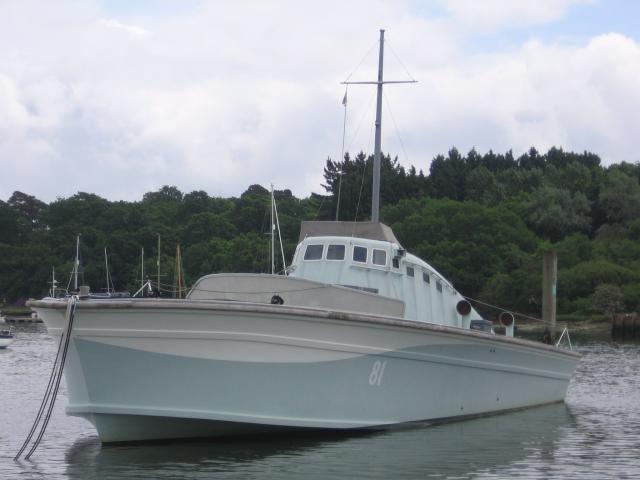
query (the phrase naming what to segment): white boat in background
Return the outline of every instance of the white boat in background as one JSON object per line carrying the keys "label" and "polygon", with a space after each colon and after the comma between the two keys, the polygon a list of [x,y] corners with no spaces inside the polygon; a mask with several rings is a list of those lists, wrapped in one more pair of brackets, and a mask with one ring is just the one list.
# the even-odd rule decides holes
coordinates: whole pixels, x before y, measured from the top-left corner
{"label": "white boat in background", "polygon": [[[185,299],[80,299],[76,306],[65,369],[69,402],[66,412],[91,420],[103,442],[222,436],[292,429],[379,429],[408,423],[462,418],[562,401],[580,355],[565,348],[514,338],[513,316],[505,315],[506,335],[498,335],[461,294],[428,263],[405,251],[389,227],[378,221],[380,146],[380,107],[378,103],[372,222],[303,222],[298,246],[287,276],[263,274],[214,274],[199,278]],[[61,335],[68,330],[67,301],[52,298],[29,302],[53,334]],[[381,103],[383,38],[381,33],[378,98]]]}
{"label": "white boat in background", "polygon": [[14,337],[13,331],[11,327],[8,328],[10,329],[0,329],[0,349],[3,349],[7,347],[13,343],[15,338]]}

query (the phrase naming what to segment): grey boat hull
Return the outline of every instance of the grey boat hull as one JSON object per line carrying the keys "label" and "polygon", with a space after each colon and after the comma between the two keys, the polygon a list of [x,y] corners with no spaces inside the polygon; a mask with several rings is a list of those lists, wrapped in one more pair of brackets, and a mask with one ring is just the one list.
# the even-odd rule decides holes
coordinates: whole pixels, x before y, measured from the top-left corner
{"label": "grey boat hull", "polygon": [[[225,436],[288,429],[323,429],[340,430],[390,427],[410,422],[462,418],[562,401],[579,356],[562,349],[506,337],[391,318],[307,308],[210,301],[132,300],[101,302],[93,300],[79,303],[65,372],[69,395],[68,413],[85,417],[94,423],[102,442],[139,441],[173,438]],[[54,333],[62,330],[64,305],[41,301],[31,303]]]}

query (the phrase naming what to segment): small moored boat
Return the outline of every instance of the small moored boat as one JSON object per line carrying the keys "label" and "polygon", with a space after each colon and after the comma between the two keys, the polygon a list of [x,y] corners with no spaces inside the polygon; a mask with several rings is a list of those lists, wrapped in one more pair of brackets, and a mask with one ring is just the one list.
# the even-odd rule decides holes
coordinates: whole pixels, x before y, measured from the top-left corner
{"label": "small moored boat", "polygon": [[8,329],[0,329],[0,348],[5,348],[14,342],[14,337],[13,330],[11,327]]}

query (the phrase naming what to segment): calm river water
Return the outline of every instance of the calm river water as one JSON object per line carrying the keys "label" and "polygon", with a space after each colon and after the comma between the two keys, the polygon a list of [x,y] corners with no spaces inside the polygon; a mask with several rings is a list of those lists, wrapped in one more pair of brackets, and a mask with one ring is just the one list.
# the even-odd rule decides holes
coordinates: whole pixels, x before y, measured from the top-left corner
{"label": "calm river water", "polygon": [[12,460],[27,434],[41,401],[57,346],[44,327],[33,326],[18,327],[16,343],[0,353],[0,479],[122,479],[141,478],[180,479],[240,478],[247,479],[402,478],[473,479],[516,478],[593,478],[640,478],[640,346],[636,344],[615,344],[607,342],[583,342],[576,347],[584,356],[569,389],[566,403],[451,424],[364,435],[314,437],[102,447],[88,421],[64,415],[66,395],[62,388],[44,440],[30,461],[16,463]]}

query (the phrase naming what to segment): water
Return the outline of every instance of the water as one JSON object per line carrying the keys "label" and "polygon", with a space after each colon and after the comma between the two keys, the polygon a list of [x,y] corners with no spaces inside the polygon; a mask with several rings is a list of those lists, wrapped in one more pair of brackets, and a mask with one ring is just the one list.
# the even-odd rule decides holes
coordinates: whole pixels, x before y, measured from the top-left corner
{"label": "water", "polygon": [[58,344],[41,325],[17,327],[17,341],[5,351],[0,350],[0,479],[126,479],[137,478],[182,479],[237,478],[250,479],[401,478],[472,479],[537,478],[615,479],[640,477],[640,351],[640,345],[618,345],[606,342],[586,342],[576,347],[584,356],[570,386],[566,403],[456,423],[362,435],[256,439],[102,447],[89,422],[65,415],[66,394],[63,386],[44,440],[30,461],[15,463],[12,459],[26,436],[39,406]]}

